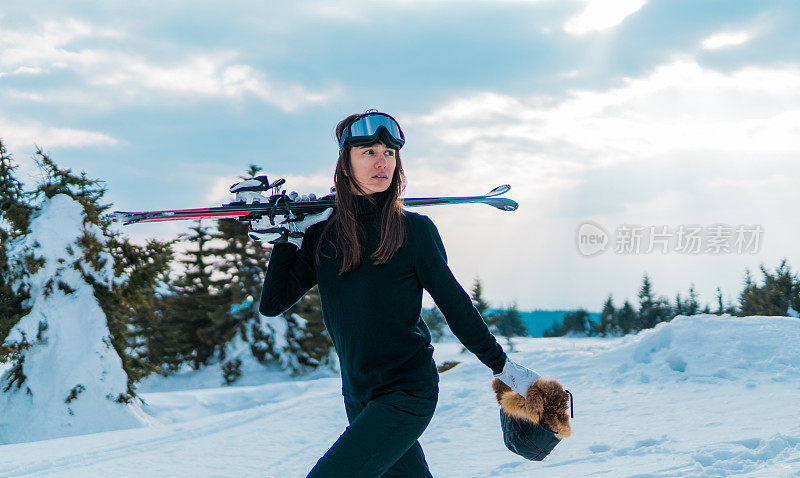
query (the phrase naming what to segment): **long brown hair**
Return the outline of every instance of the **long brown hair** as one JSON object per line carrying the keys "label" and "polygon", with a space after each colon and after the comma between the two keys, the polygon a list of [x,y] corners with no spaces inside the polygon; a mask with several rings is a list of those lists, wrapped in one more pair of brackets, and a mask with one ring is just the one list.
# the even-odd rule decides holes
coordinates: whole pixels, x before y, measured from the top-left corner
{"label": "long brown hair", "polygon": [[[373,198],[353,179],[350,158],[351,145],[346,144],[339,155],[334,174],[336,210],[324,228],[315,251],[316,261],[319,262],[322,241],[332,224],[337,230],[337,253],[343,251],[343,263],[338,275],[343,274],[358,267],[361,262],[361,246],[355,209],[354,190],[358,191],[372,203],[376,204]],[[405,212],[400,196],[405,189],[406,179],[402,166],[399,150],[395,152],[396,166],[390,185],[386,191],[387,196],[381,211],[380,242],[376,251],[370,255],[375,264],[383,264],[389,261],[405,240]],[[336,128],[337,145],[345,127],[363,115],[353,114],[339,122]],[[368,110],[364,114],[376,112],[375,110]]]}

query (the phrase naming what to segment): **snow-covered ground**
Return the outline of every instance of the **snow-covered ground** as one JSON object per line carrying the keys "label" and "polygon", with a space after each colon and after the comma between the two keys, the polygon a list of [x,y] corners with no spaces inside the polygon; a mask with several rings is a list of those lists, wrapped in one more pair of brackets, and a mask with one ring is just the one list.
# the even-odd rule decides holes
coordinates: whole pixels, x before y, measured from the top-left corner
{"label": "snow-covered ground", "polygon": [[[436,361],[459,360],[461,364],[441,375],[439,404],[431,424],[420,439],[433,474],[438,477],[721,476],[783,477],[800,475],[800,320],[789,318],[738,318],[706,316],[678,319],[632,337],[608,339],[582,338],[541,338],[516,340],[513,359],[559,380],[575,395],[574,435],[561,443],[542,463],[527,462],[503,447],[497,405],[489,385],[492,373],[456,343],[436,344]],[[43,441],[0,446],[0,477],[36,476],[303,477],[347,425],[337,376],[294,379],[279,372],[266,372],[241,386],[218,387],[219,374],[201,372],[186,376],[145,382],[140,390],[147,405],[142,408],[161,425]]]}

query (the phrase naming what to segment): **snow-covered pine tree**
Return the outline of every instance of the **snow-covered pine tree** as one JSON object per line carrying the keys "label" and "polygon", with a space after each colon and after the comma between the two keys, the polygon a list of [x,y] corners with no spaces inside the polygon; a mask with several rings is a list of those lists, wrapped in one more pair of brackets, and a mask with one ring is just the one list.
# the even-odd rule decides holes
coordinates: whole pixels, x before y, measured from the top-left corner
{"label": "snow-covered pine tree", "polygon": [[[27,313],[23,305],[27,298],[27,291],[24,287],[13,290],[10,283],[19,277],[13,277],[7,261],[6,246],[11,240],[27,231],[31,209],[26,201],[21,182],[15,177],[14,172],[18,167],[0,139],[0,344],[4,340],[8,333],[21,317]],[[4,349],[0,348],[0,362],[5,357]]]}
{"label": "snow-covered pine tree", "polygon": [[109,250],[113,257],[116,275],[128,277],[126,281],[113,290],[96,289],[95,294],[108,319],[109,327],[116,344],[124,348],[121,358],[131,383],[137,382],[149,373],[162,373],[163,341],[157,332],[164,319],[161,291],[166,289],[170,267],[174,254],[172,249],[173,241],[147,240],[143,246],[131,243],[129,239],[119,234],[112,234],[108,243]]}
{"label": "snow-covered pine tree", "polygon": [[[227,341],[223,355],[226,383],[230,383],[239,377],[241,364],[256,361],[262,363],[278,363],[282,368],[298,373],[323,366],[334,366],[332,343],[325,330],[318,291],[315,287],[286,313],[278,317],[264,317],[259,314],[259,300],[270,249],[248,237],[246,224],[228,220],[220,220],[217,227],[218,233],[213,236],[224,245],[212,251],[217,257],[214,263],[218,271],[227,278],[224,286],[228,292],[226,296],[231,298],[230,311],[232,318],[233,337]],[[257,166],[252,164],[243,179],[253,178],[262,170]]]}
{"label": "snow-covered pine tree", "polygon": [[289,365],[292,372],[299,373],[320,367],[326,367],[336,369],[338,362],[334,351],[332,342],[324,326],[321,302],[317,286],[314,286],[307,294],[283,315],[287,322],[287,331],[285,338],[287,344],[284,350],[296,360]]}
{"label": "snow-covered pine tree", "polygon": [[13,350],[13,368],[0,376],[0,443],[20,442],[140,426],[149,420],[132,400],[133,391],[110,332],[106,316],[95,295],[97,288],[111,290],[126,278],[115,275],[113,258],[106,248],[108,237],[102,213],[106,207],[99,203],[105,191],[96,181],[60,168],[39,148],[36,153],[45,178],[36,191],[36,199],[40,202],[31,217],[28,231],[8,244],[9,269],[19,277],[11,286],[16,290],[27,288],[30,296],[25,305],[31,309],[10,330],[2,345]]}
{"label": "snow-covered pine tree", "polygon": [[[229,318],[229,329],[221,354],[223,379],[226,384],[231,384],[240,378],[246,372],[250,365],[264,359],[264,354],[258,352],[259,348],[265,352],[273,352],[272,332],[263,329],[258,310],[258,303],[264,275],[264,265],[269,252],[260,242],[251,240],[247,234],[247,224],[236,221],[222,220],[217,223],[217,232],[212,236],[223,244],[211,252],[216,256],[215,268],[228,279],[224,285],[229,302],[226,307]],[[252,165],[249,174],[241,179],[255,177],[260,169]],[[245,371],[241,370],[245,363]]]}

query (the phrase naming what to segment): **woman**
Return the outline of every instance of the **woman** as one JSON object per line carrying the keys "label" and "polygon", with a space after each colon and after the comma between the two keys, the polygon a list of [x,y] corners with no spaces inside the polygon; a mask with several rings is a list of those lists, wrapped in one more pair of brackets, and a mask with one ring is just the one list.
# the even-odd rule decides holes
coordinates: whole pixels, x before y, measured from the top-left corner
{"label": "woman", "polygon": [[292,237],[278,235],[270,224],[251,223],[253,237],[274,242],[261,297],[260,312],[273,317],[288,309],[318,283],[325,324],[339,357],[345,410],[350,424],[307,476],[311,477],[431,476],[418,439],[432,419],[438,397],[438,377],[428,328],[420,317],[423,288],[428,290],[458,339],[502,380],[523,395],[539,375],[510,361],[447,266],[445,251],[436,227],[428,217],[404,210],[400,197],[406,183],[399,152],[405,141],[401,128],[391,116],[372,110],[348,117],[335,128],[340,150],[334,176],[336,207],[291,224]]}

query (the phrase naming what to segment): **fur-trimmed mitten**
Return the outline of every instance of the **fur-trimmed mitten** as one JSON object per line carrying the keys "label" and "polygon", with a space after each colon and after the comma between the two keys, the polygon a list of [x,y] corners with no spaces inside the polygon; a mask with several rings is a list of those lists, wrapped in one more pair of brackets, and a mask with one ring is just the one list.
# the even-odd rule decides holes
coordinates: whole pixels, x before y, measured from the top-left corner
{"label": "fur-trimmed mitten", "polygon": [[530,460],[542,461],[561,440],[571,435],[570,416],[569,412],[571,396],[556,379],[540,378],[529,389],[525,398],[496,378],[491,382],[500,406],[501,423],[505,445],[511,451]]}

